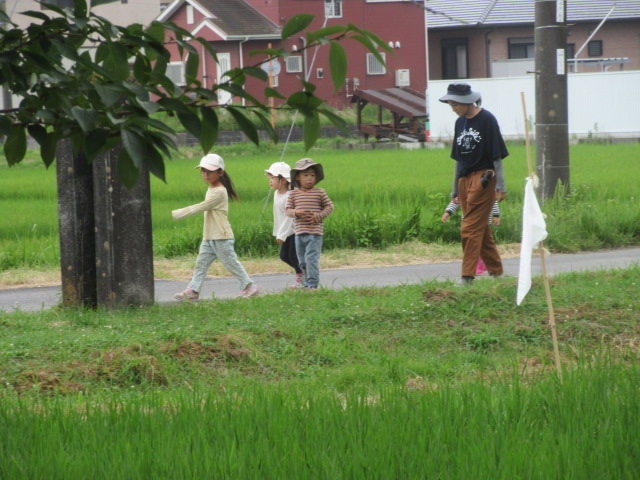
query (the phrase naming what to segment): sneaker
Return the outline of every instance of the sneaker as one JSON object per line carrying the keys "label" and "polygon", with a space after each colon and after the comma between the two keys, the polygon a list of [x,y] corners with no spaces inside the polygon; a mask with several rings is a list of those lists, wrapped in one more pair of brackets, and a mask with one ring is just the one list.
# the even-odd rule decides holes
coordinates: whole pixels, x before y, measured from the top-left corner
{"label": "sneaker", "polygon": [[260,287],[254,284],[251,284],[243,290],[241,294],[239,296],[243,298],[249,298],[257,295],[260,291]]}
{"label": "sneaker", "polygon": [[304,275],[302,274],[296,274],[296,279],[295,284],[290,285],[288,288],[290,289],[294,289],[303,288],[304,286]]}
{"label": "sneaker", "polygon": [[474,277],[472,276],[462,276],[459,282],[458,281],[458,286],[469,286],[473,285],[474,279]]}
{"label": "sneaker", "polygon": [[199,300],[199,296],[198,292],[193,291],[190,287],[187,287],[184,291],[176,294],[174,296],[175,299],[180,301],[184,301],[195,302]]}
{"label": "sneaker", "polygon": [[481,275],[487,271],[487,270],[486,266],[481,258],[479,258],[476,270],[476,274],[477,276]]}

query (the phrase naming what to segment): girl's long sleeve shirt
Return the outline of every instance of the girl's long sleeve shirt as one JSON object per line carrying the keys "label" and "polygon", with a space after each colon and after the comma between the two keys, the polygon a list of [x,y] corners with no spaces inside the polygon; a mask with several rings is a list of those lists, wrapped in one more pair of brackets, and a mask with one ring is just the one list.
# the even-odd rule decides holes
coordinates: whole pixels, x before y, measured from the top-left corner
{"label": "girl's long sleeve shirt", "polygon": [[172,211],[172,218],[176,220],[203,212],[204,213],[203,240],[218,240],[233,239],[234,235],[228,220],[228,196],[226,188],[222,185],[217,187],[209,187],[203,202],[183,208]]}

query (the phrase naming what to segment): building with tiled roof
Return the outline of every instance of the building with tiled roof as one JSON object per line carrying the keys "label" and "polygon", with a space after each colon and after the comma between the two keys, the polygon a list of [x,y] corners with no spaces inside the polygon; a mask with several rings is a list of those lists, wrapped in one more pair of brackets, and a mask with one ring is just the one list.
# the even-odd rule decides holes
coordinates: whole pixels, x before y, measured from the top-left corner
{"label": "building with tiled roof", "polygon": [[[431,79],[476,78],[525,75],[534,69],[534,42],[535,2],[531,0],[428,0],[426,4],[428,9],[427,20],[429,44],[429,75]],[[566,0],[567,38],[566,57],[570,71],[586,72],[640,69],[640,0],[635,0]]]}
{"label": "building with tiled roof", "polygon": [[[208,40],[217,52],[217,62],[204,53],[199,80],[206,89],[221,80],[228,69],[254,65],[266,58],[265,54],[251,56],[248,52],[267,49],[269,45],[289,51],[291,55],[271,70],[273,83],[286,95],[302,89],[301,80],[306,78],[316,86],[316,94],[331,106],[341,108],[348,106],[356,89],[382,89],[402,86],[425,92],[427,81],[425,15],[423,2],[397,0],[174,0],[157,19],[172,22],[197,36]],[[308,30],[315,30],[324,26],[353,24],[376,34],[392,47],[393,53],[383,52],[387,66],[382,64],[357,41],[346,41],[342,43],[348,58],[347,82],[335,92],[329,70],[329,48],[326,46],[307,48],[303,31],[282,42],[280,32],[288,20],[301,13],[316,15]],[[168,38],[168,47],[172,52],[172,77],[179,81],[186,57],[181,57]],[[246,88],[259,99],[264,85],[252,78],[248,78]],[[221,104],[233,100],[223,93],[218,99]]]}

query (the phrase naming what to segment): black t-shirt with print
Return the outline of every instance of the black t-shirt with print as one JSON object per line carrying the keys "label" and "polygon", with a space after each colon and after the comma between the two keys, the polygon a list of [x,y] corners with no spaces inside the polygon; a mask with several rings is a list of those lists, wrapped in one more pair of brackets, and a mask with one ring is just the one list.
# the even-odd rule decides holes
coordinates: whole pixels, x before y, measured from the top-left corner
{"label": "black t-shirt with print", "polygon": [[498,123],[494,115],[485,109],[483,109],[471,119],[464,116],[457,118],[455,125],[455,131],[451,154],[451,158],[460,162],[461,169],[460,176],[465,176],[475,171],[494,168],[493,160],[506,158],[509,153],[502,137]]}

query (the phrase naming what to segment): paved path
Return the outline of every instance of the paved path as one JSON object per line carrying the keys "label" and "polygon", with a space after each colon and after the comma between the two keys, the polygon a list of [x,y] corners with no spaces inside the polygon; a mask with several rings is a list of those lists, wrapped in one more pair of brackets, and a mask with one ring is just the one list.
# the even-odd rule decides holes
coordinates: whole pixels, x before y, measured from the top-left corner
{"label": "paved path", "polygon": [[[434,279],[443,281],[459,279],[460,273],[460,261],[453,262],[387,267],[327,270],[321,271],[321,281],[323,288],[335,289],[366,286],[393,286],[405,284],[413,284]],[[564,272],[624,268],[634,265],[640,265],[640,248],[633,248],[588,253],[551,255],[546,259],[548,273],[552,275]],[[60,293],[60,286],[0,290],[0,310],[11,311],[36,311],[49,308],[59,303]],[[238,282],[232,278],[210,278],[205,282],[201,298],[211,298],[213,291],[218,299],[233,298],[239,294]],[[268,275],[254,275],[253,279],[262,287],[264,294],[282,291],[292,282],[293,274],[270,274]],[[174,302],[173,295],[185,288],[188,278],[183,281],[156,280],[155,285],[155,293],[156,301],[161,304]],[[503,259],[506,276],[518,276],[519,258]],[[541,271],[540,257],[535,255],[531,266],[533,275],[539,275]]]}

